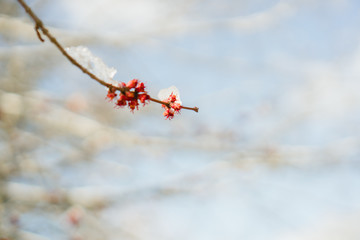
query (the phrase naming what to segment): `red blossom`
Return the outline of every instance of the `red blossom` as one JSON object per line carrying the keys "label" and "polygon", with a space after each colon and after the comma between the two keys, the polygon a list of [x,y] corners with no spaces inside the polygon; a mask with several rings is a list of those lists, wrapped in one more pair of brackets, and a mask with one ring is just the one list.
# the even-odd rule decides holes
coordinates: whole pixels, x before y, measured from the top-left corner
{"label": "red blossom", "polygon": [[171,108],[167,108],[164,112],[163,114],[166,118],[167,119],[171,120],[174,116],[174,112]]}
{"label": "red blossom", "polygon": [[[127,106],[129,107],[131,112],[134,112],[134,110],[138,110],[139,102],[143,104],[144,105],[149,101],[150,97],[145,90],[145,86],[143,82],[138,81],[137,79],[132,79],[134,80],[130,80],[126,85],[123,81],[118,83],[118,88],[115,90],[112,89],[108,91],[107,98],[111,100],[115,99],[118,95],[119,96],[116,102],[116,106],[121,107]],[[116,91],[119,91],[119,94],[117,95]]]}
{"label": "red blossom", "polygon": [[129,99],[134,99],[135,97],[135,92],[126,91],[125,95],[127,98],[127,99],[131,100]]}
{"label": "red blossom", "polygon": [[144,93],[143,94],[139,94],[138,97],[138,98],[142,104],[143,102],[144,106],[146,104],[146,100],[149,100],[150,98],[150,96],[148,94]]}
{"label": "red blossom", "polygon": [[181,103],[170,103],[171,108],[177,113],[179,113],[182,107],[180,104]]}
{"label": "red blossom", "polygon": [[126,85],[127,88],[132,89],[130,88],[135,88],[136,87],[138,83],[138,79],[132,79],[134,80],[130,80]]}
{"label": "red blossom", "polygon": [[126,100],[126,96],[122,94],[120,94],[119,99],[117,101],[116,105],[120,107],[126,106],[127,104]]}
{"label": "red blossom", "polygon": [[176,102],[177,100],[177,99],[175,94],[171,93],[168,99],[169,102]]}
{"label": "red blossom", "polygon": [[119,87],[123,88],[127,86],[126,85],[124,82],[120,82],[119,85]]}
{"label": "red blossom", "polygon": [[110,100],[108,101],[112,101],[117,95],[116,93],[111,91],[112,90],[109,90],[107,95],[106,98]]}
{"label": "red blossom", "polygon": [[133,100],[128,101],[128,105],[131,111],[133,112],[135,109],[135,107],[137,111],[138,110],[138,106],[139,104],[137,99],[133,99]]}
{"label": "red blossom", "polygon": [[139,82],[136,87],[135,90],[137,92],[145,92],[145,86],[143,82]]}
{"label": "red blossom", "polygon": [[179,114],[181,109],[182,108],[181,103],[178,102],[177,95],[176,95],[172,92],[170,95],[164,102],[168,103],[161,106],[166,109],[165,110],[163,114],[166,118],[167,119],[171,120],[174,116],[175,112],[177,114]]}

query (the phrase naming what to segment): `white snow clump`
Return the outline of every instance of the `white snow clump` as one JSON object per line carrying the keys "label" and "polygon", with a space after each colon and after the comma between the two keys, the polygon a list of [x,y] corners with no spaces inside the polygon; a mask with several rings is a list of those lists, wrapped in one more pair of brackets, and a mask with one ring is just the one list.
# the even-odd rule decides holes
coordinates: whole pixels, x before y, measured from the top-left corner
{"label": "white snow clump", "polygon": [[164,89],[160,90],[158,94],[158,98],[163,101],[164,101],[172,94],[176,96],[176,100],[175,103],[180,103],[178,104],[182,105],[182,103],[180,99],[180,95],[179,90],[175,87],[177,86],[171,86],[171,87]]}
{"label": "white snow clump", "polygon": [[69,47],[65,48],[65,49],[70,56],[74,58],[77,62],[96,76],[100,79],[110,84],[115,85],[117,84],[117,81],[113,80],[113,78],[117,71],[115,68],[109,67],[99,58],[93,55],[90,50],[86,47],[82,46],[78,46],[76,47]]}

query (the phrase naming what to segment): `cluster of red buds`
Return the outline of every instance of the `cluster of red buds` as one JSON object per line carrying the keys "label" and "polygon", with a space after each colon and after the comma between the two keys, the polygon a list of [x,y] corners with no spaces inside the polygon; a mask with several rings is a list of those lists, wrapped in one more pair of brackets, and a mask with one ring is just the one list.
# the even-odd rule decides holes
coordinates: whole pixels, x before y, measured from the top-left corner
{"label": "cluster of red buds", "polygon": [[[128,106],[132,112],[136,109],[138,111],[139,101],[144,105],[149,102],[150,97],[145,90],[145,86],[143,82],[138,81],[138,79],[132,79],[134,80],[130,80],[126,85],[124,82],[119,82],[117,87],[110,87],[108,90],[107,97],[105,97],[111,101],[115,100],[116,98],[116,106],[121,107]],[[119,91],[119,94],[116,93],[116,91]],[[117,98],[115,97],[120,96]]]}
{"label": "cluster of red buds", "polygon": [[180,102],[176,95],[173,93],[171,93],[169,97],[165,100],[163,101],[167,103],[166,104],[162,104],[162,106],[165,110],[163,114],[167,120],[168,119],[171,120],[174,116],[175,112],[177,114],[179,114],[182,107]]}
{"label": "cluster of red buds", "polygon": [[144,105],[150,101],[153,101],[162,104],[162,106],[165,110],[163,114],[165,118],[169,120],[173,119],[175,114],[179,114],[181,109],[187,109],[191,110],[198,111],[198,107],[191,108],[182,106],[178,89],[174,85],[166,89],[162,89],[157,96],[162,100],[157,100],[150,97],[145,89],[145,85],[137,79],[133,79],[126,84],[123,82],[112,82],[110,86],[108,86],[108,92],[106,98],[111,101],[116,100],[115,106],[120,107],[128,106],[133,113],[135,109],[138,110],[139,102]]}

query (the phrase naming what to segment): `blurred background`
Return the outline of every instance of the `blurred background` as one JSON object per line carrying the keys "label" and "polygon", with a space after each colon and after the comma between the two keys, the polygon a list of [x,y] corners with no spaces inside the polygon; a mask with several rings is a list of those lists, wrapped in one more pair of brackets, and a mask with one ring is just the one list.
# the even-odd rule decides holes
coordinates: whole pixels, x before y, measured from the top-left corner
{"label": "blurred background", "polygon": [[116,109],[105,100],[106,90],[74,66],[47,40],[42,44],[36,36],[33,22],[15,0],[0,0],[0,239],[58,239],[85,240],[100,239],[159,240],[163,239],[230,240],[273,240],[360,240],[360,93],[360,2],[355,0],[126,0],[60,0],[26,0],[64,47],[84,45],[109,66],[119,70],[114,79],[125,82],[137,77],[145,83],[151,96],[156,97],[159,90],[174,85],[179,88],[183,105],[200,107],[199,113],[184,110],[171,121],[164,120],[160,104],[152,103],[132,114],[128,109]]}

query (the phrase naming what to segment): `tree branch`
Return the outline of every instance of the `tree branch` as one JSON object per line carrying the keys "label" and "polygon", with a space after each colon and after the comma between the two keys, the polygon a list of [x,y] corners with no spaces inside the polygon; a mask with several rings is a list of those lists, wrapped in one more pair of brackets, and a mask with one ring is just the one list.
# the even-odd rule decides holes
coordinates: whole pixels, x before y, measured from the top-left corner
{"label": "tree branch", "polygon": [[[41,35],[39,31],[40,29],[42,33],[42,34],[46,36],[59,50],[71,63],[77,67],[83,72],[102,85],[107,87],[110,89],[118,90],[121,92],[125,92],[127,89],[124,87],[119,86],[115,86],[100,79],[79,63],[72,57],[71,57],[58,41],[49,31],[44,25],[42,21],[23,0],[17,0],[20,4],[25,10],[28,15],[34,20],[35,24],[35,30],[40,41],[44,43],[44,40]],[[168,103],[152,98],[148,100],[158,103],[166,105],[168,105]],[[183,109],[194,110],[192,111],[198,112],[198,108],[196,107],[193,108],[187,107],[182,106]]]}

